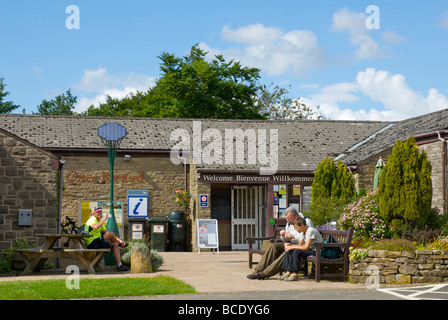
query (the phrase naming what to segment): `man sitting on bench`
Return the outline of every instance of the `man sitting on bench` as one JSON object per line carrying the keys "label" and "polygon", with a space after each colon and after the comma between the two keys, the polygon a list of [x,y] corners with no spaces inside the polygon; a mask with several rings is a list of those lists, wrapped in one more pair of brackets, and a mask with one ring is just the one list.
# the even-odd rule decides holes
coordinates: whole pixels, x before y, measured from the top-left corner
{"label": "man sitting on bench", "polygon": [[[294,207],[288,207],[285,212],[285,217],[288,222],[285,229],[280,232],[283,242],[271,243],[268,248],[265,254],[262,256],[260,261],[255,268],[254,272],[248,275],[247,278],[252,279],[257,279],[261,280],[266,279],[282,271],[281,267],[282,265],[285,253],[285,246],[284,242],[298,243],[300,242],[301,236],[296,230],[293,225],[294,220],[304,216]],[[309,218],[305,218],[306,222],[309,226],[313,227],[313,224]]]}
{"label": "man sitting on bench", "polygon": [[127,271],[130,269],[122,264],[120,254],[119,247],[126,247],[127,245],[124,241],[118,238],[114,233],[107,230],[106,226],[108,218],[108,215],[102,215],[102,207],[95,207],[92,211],[92,215],[86,223],[85,226],[85,231],[92,235],[92,237],[88,237],[84,239],[84,241],[88,249],[93,249],[112,248],[112,252],[118,264],[116,269],[119,271]]}

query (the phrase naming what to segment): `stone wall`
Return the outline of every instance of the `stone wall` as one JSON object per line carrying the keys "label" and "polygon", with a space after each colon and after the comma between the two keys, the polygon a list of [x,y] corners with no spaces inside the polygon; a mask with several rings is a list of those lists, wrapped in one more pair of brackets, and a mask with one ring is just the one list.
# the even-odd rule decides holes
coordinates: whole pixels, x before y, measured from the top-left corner
{"label": "stone wall", "polygon": [[366,257],[351,259],[349,274],[351,283],[365,283],[368,277],[374,275],[373,270],[379,270],[379,276],[380,284],[408,284],[431,283],[437,283],[448,282],[448,250],[426,250],[406,251],[368,250],[358,250],[368,255]]}
{"label": "stone wall", "polygon": [[442,161],[443,143],[447,143],[445,142],[437,141],[435,142],[419,145],[419,150],[421,153],[423,149],[424,150],[431,164],[432,168],[431,173],[433,193],[432,202],[432,207],[438,207],[442,213],[443,205],[443,170]]}
{"label": "stone wall", "polygon": [[[119,154],[116,158],[114,168],[114,201],[123,201],[122,209],[125,227],[125,238],[127,234],[127,190],[149,190],[149,218],[156,217],[162,217],[167,218],[169,212],[181,209],[174,202],[172,198],[175,190],[184,189],[184,172],[182,164],[174,165],[168,156],[140,156],[132,155],[130,160],[124,160],[123,155]],[[94,155],[64,156],[65,163],[63,172],[64,180],[64,186],[62,206],[62,217],[68,215],[79,220],[80,201],[110,201],[110,180],[109,173],[110,169],[108,156],[104,155]],[[146,228],[147,234],[151,233],[148,222]]]}
{"label": "stone wall", "polygon": [[[197,219],[209,219],[211,216],[211,202],[212,200],[210,196],[211,192],[210,184],[198,183],[198,176],[197,169],[193,162],[190,158],[189,175],[189,190],[192,196],[192,200],[190,202],[189,214],[187,218],[187,223],[188,227],[191,231],[189,235],[187,235],[187,242],[189,247],[194,251],[198,251],[197,234]],[[209,200],[208,207],[199,207],[199,194],[209,194]]]}
{"label": "stone wall", "polygon": [[[34,234],[45,233],[55,233],[57,229],[57,165],[58,161],[55,156],[5,131],[0,130],[0,251],[16,246],[16,240],[25,240],[31,244],[40,245],[45,239],[35,237]],[[18,225],[19,209],[32,209],[31,226],[22,226]],[[52,165],[56,166],[55,170]]]}

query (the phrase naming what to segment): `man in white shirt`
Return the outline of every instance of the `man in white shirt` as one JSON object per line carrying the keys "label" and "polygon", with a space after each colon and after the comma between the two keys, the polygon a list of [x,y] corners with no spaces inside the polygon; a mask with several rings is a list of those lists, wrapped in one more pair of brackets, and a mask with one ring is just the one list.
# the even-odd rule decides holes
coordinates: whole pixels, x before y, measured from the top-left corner
{"label": "man in white shirt", "polygon": [[[285,215],[287,222],[285,229],[280,232],[283,242],[275,243],[271,243],[265,254],[261,258],[260,262],[256,266],[253,273],[247,275],[247,278],[252,279],[258,279],[260,280],[268,278],[276,274],[282,270],[281,267],[283,262],[285,251],[285,242],[296,244],[301,240],[301,235],[294,227],[293,222],[298,218],[304,216],[293,207],[288,207],[285,212]],[[306,223],[313,227],[313,225],[310,219],[306,218]]]}

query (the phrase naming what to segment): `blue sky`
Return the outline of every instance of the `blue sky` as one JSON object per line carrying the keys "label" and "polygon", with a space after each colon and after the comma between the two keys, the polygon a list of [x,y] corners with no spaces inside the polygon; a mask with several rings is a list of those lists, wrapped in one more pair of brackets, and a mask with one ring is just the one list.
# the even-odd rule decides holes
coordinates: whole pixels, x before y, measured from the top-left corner
{"label": "blue sky", "polygon": [[[158,55],[164,51],[181,56],[187,53],[193,45],[198,44],[211,54],[223,54],[226,58],[240,60],[244,65],[261,69],[261,82],[293,87],[290,93],[312,108],[319,105],[322,113],[329,118],[337,120],[398,120],[442,109],[448,108],[447,56],[448,48],[448,1],[324,1],[280,0],[276,1],[228,0],[224,2],[208,0],[136,1],[22,0],[18,1],[0,0],[0,77],[4,77],[10,95],[6,98],[21,106],[15,113],[32,113],[43,99],[51,99],[69,89],[78,97],[76,111],[82,111],[92,104],[97,105],[108,95],[122,97],[137,90],[143,91],[153,85],[156,78],[160,76]],[[75,5],[79,10],[79,29],[67,29],[66,21],[73,24],[72,11],[65,13],[69,5]],[[365,12],[369,5],[375,5],[378,10]],[[369,20],[377,13],[380,20]]]}

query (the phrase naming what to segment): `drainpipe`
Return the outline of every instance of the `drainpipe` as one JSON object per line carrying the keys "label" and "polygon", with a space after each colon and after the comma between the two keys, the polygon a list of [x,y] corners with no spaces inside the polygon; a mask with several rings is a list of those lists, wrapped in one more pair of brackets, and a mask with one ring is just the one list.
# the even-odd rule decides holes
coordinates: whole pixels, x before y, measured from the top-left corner
{"label": "drainpipe", "polygon": [[445,139],[441,137],[440,132],[439,130],[437,133],[438,134],[438,138],[442,143],[442,170],[443,190],[443,213],[445,216],[446,212],[446,149],[447,149],[446,145],[446,141]]}
{"label": "drainpipe", "polygon": [[181,151],[179,151],[177,157],[182,160],[183,160],[184,168],[184,179],[185,191],[187,191],[187,173],[186,169],[187,161],[186,163],[187,159],[185,157],[181,157]]}
{"label": "drainpipe", "polygon": [[[59,189],[58,210],[58,220],[57,227],[58,233],[61,233],[61,222],[62,206],[62,202],[63,182],[63,167],[66,161],[67,160],[63,160],[59,159],[59,165],[58,169],[59,173]],[[56,260],[56,265],[58,269],[60,266],[60,261],[58,257]],[[56,245],[60,246],[60,239],[58,239],[58,244]]]}

